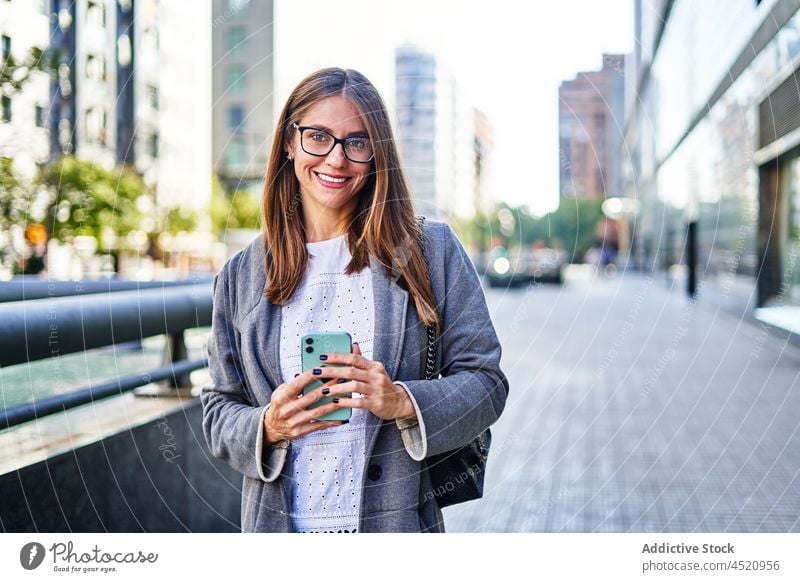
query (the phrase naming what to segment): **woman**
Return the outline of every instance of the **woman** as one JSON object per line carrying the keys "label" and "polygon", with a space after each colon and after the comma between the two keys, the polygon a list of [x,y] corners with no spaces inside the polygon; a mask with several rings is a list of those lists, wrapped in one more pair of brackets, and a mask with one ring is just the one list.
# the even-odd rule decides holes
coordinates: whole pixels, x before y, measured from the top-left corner
{"label": "woman", "polygon": [[[441,511],[436,503],[424,459],[465,445],[499,418],[509,386],[499,366],[500,348],[473,265],[452,230],[445,224],[428,220],[424,226],[425,254],[419,246],[420,228],[401,169],[387,111],[375,87],[359,72],[325,68],[304,79],[291,94],[278,120],[266,175],[263,202],[263,236],[230,260],[215,278],[213,327],[208,349],[211,384],[203,389],[204,433],[212,452],[244,475],[241,530],[289,532],[387,532],[444,531]],[[327,363],[345,365],[301,372],[301,336],[311,331],[348,331],[354,339],[352,353],[327,355]],[[436,367],[442,378],[424,380],[428,324],[438,328]],[[351,407],[350,422],[315,420],[331,411]],[[303,395],[303,388],[321,377],[325,385]],[[335,400],[312,410],[307,409],[325,395]]]}

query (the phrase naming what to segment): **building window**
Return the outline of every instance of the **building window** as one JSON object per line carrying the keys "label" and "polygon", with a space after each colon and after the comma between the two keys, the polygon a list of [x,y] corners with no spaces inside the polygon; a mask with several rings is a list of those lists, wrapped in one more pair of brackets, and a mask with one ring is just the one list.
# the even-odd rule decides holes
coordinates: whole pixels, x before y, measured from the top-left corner
{"label": "building window", "polygon": [[159,92],[158,87],[154,86],[148,86],[147,91],[149,101],[152,109],[157,110],[159,109]]}
{"label": "building window", "polygon": [[87,4],[87,13],[86,19],[88,24],[105,29],[105,8],[100,0],[89,0]]}
{"label": "building window", "polygon": [[36,105],[35,108],[35,121],[36,127],[45,127],[45,111],[44,107]]}
{"label": "building window", "polygon": [[250,0],[226,0],[226,11],[229,15],[233,15],[247,9],[250,3]]}
{"label": "building window", "polygon": [[229,92],[236,94],[242,93],[245,87],[246,76],[245,71],[245,67],[242,65],[231,65],[227,70],[227,87]]}
{"label": "building window", "polygon": [[225,48],[228,55],[242,54],[245,48],[246,32],[244,28],[245,27],[236,26],[229,28],[226,32],[226,39]]}
{"label": "building window", "polygon": [[106,67],[104,58],[93,55],[87,55],[86,64],[86,78],[101,82],[106,80]]}
{"label": "building window", "polygon": [[238,141],[232,141],[228,146],[226,150],[226,160],[228,165],[237,166],[245,164],[247,160],[245,143]]}
{"label": "building window", "polygon": [[106,139],[105,132],[107,120],[107,114],[97,108],[91,108],[86,110],[85,117],[85,133],[87,142],[97,143],[105,145]]}
{"label": "building window", "polygon": [[148,148],[151,158],[157,158],[159,154],[159,133],[155,133],[151,135],[148,141]]}
{"label": "building window", "polygon": [[11,55],[11,38],[3,34],[2,39],[2,56],[4,61],[8,60]]}
{"label": "building window", "polygon": [[243,132],[244,116],[244,111],[243,107],[237,105],[230,107],[229,112],[229,127],[231,131],[238,133]]}
{"label": "building window", "polygon": [[6,122],[10,122],[12,118],[11,111],[11,99],[7,96],[3,96],[1,101],[2,113],[2,121]]}
{"label": "building window", "polygon": [[148,27],[143,31],[142,38],[142,45],[152,52],[158,52],[159,46],[159,39],[158,30],[152,27]]}

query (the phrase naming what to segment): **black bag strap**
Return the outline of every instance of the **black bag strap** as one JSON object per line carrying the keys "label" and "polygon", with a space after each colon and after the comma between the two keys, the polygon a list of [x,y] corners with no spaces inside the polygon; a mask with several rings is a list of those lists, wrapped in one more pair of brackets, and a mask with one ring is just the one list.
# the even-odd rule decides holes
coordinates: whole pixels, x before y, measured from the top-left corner
{"label": "black bag strap", "polygon": [[[435,364],[435,354],[436,330],[434,325],[427,325],[427,347],[425,373],[426,373],[426,380],[430,380],[434,378]],[[425,216],[418,216],[419,226],[419,245],[426,263],[428,264],[426,256],[426,251],[424,229]]]}

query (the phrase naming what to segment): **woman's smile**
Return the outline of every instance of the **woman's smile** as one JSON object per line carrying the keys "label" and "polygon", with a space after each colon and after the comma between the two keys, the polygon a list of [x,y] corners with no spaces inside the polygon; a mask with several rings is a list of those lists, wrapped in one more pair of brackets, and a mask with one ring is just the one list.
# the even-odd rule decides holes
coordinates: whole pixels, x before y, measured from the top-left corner
{"label": "woman's smile", "polygon": [[351,178],[351,177],[334,174],[330,174],[316,171],[314,173],[322,185],[331,188],[342,188]]}

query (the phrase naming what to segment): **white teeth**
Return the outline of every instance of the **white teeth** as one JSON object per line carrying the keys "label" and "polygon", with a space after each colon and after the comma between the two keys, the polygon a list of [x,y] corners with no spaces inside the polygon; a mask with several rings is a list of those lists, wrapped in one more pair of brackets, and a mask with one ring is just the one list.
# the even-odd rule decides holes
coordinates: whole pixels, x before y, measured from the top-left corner
{"label": "white teeth", "polygon": [[318,176],[326,181],[337,183],[341,183],[345,182],[347,178],[336,178],[325,174],[319,173],[318,172]]}

